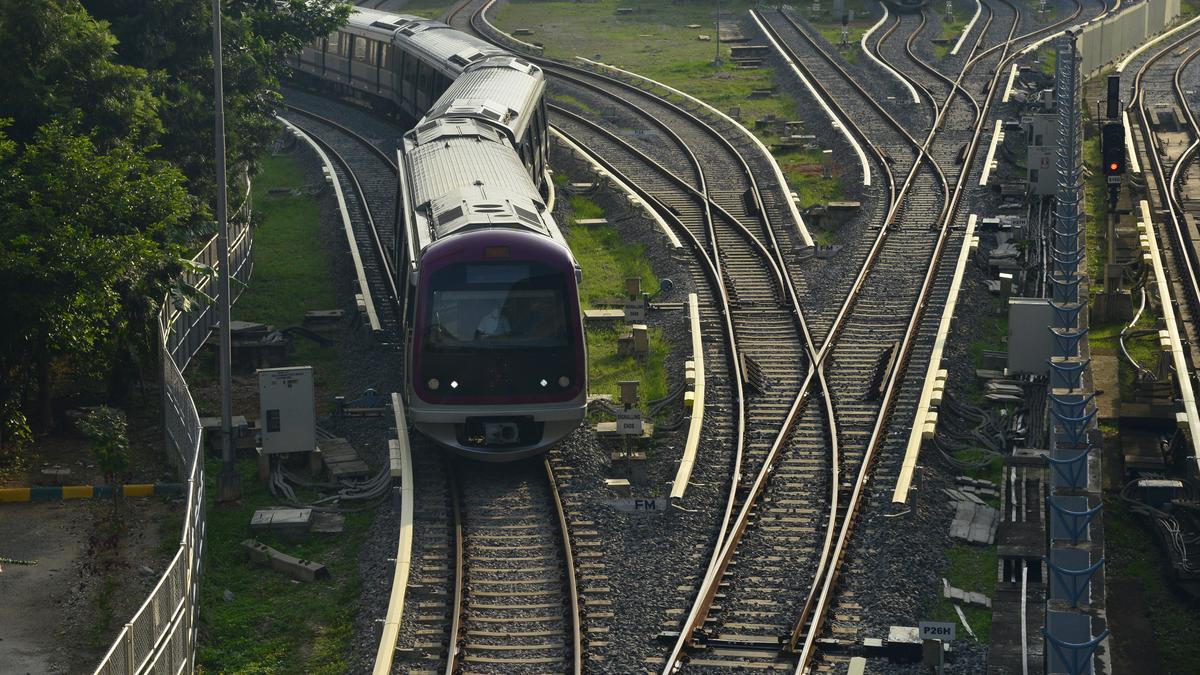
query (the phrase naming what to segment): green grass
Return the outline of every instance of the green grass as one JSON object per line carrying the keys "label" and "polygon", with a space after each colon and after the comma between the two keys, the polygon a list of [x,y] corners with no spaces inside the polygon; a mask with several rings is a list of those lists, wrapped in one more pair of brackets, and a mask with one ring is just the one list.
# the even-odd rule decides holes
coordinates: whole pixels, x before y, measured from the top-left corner
{"label": "green grass", "polygon": [[281,193],[272,195],[272,190],[303,189],[304,180],[299,163],[290,154],[265,157],[253,185],[253,200],[256,212],[263,218],[254,233],[255,247],[255,265],[252,283],[234,308],[235,318],[262,321],[279,326],[299,324],[307,309],[335,307],[334,289],[328,282],[329,255],[316,243],[320,228],[316,198],[310,194]]}
{"label": "green grass", "polygon": [[1171,587],[1166,576],[1167,564],[1154,537],[1145,527],[1144,522],[1136,517],[1120,499],[1105,498],[1104,514],[1106,573],[1109,579],[1135,578],[1144,586],[1146,607],[1151,608],[1148,617],[1168,673],[1200,673],[1200,642],[1195,639],[1200,632],[1200,614],[1194,604],[1185,601],[1183,594]]}
{"label": "green grass", "polygon": [[974,377],[974,370],[982,367],[984,351],[1007,351],[1008,313],[1001,298],[991,298],[991,311],[981,319],[981,326],[977,329],[975,338],[970,344],[968,348],[972,366],[971,377],[967,379],[966,393],[970,402],[977,405],[983,401],[983,391],[980,378]]}
{"label": "green grass", "polygon": [[1101,163],[1100,142],[1098,134],[1084,140],[1083,146],[1083,165],[1092,169],[1090,175],[1084,176],[1084,206],[1086,217],[1086,238],[1087,270],[1090,278],[1100,284],[1101,288],[1103,284],[1103,273],[1106,260],[1105,233],[1108,214],[1108,203],[1106,178],[1100,168]]}
{"label": "green grass", "polygon": [[565,107],[574,109],[578,112],[585,113],[590,116],[595,117],[601,117],[603,112],[571,95],[560,93],[548,93],[548,98],[552,102]]}
{"label": "green grass", "polygon": [[[1003,478],[1003,458],[994,456],[987,464],[977,469],[969,469],[961,471],[961,475],[977,479],[986,479],[999,486]],[[957,459],[967,462],[976,462],[984,457],[984,453],[979,448],[968,448],[963,450],[956,451],[954,455]],[[997,502],[994,506],[998,504],[998,498],[990,498]]]}
{"label": "green grass", "polygon": [[[232,309],[232,319],[263,322],[278,328],[300,325],[306,310],[338,308],[331,282],[332,257],[319,242],[318,199],[306,188],[301,166],[292,155],[273,155],[263,159],[253,183],[253,201],[256,214],[261,220],[254,230],[254,268],[251,280]],[[343,381],[336,346],[322,346],[303,338],[295,340],[291,363],[313,365],[316,386],[323,391],[342,392]],[[215,359],[202,353],[198,360],[199,367],[189,375],[199,382],[206,382],[216,377]],[[214,402],[197,399],[198,406],[211,408]],[[318,400],[320,410],[332,404]]]}
{"label": "green grass", "polygon": [[641,278],[643,291],[656,292],[660,282],[645,258],[642,245],[625,241],[614,226],[574,226],[578,219],[592,219],[605,217],[603,209],[586,197],[574,196],[571,200],[572,215],[568,219],[569,230],[567,241],[583,272],[580,287],[580,299],[584,308],[591,308],[602,301],[625,297],[625,278],[637,276]]}
{"label": "green grass", "polygon": [[440,17],[454,2],[447,0],[411,0],[398,9],[388,10],[398,14],[410,14],[435,19]]}
{"label": "green grass", "polygon": [[650,329],[650,354],[644,357],[624,356],[617,355],[617,336],[626,329],[624,324],[619,323],[615,326],[588,328],[587,333],[589,368],[589,393],[594,394],[608,394],[617,399],[620,393],[618,382],[622,380],[640,380],[639,397],[643,402],[663,398],[668,391],[664,360],[670,351],[670,345],[658,328]]}
{"label": "green grass", "polygon": [[1041,48],[1038,53],[1038,59],[1041,71],[1046,75],[1053,76],[1055,72],[1056,64],[1056,50],[1054,46]]}
{"label": "green grass", "polygon": [[822,152],[818,150],[811,151],[795,151],[783,153],[776,153],[776,158],[789,183],[794,186],[799,198],[799,207],[806,208],[818,204],[841,200],[843,196],[837,177],[844,169],[841,162],[834,161],[833,176],[829,178],[822,177]]}
{"label": "green grass", "polygon": [[942,29],[937,39],[945,44],[935,44],[935,53],[938,59],[945,57],[958,39],[970,18],[971,13],[958,12],[952,16],[952,20],[947,21],[943,11],[936,12],[940,20]]}
{"label": "green grass", "polygon": [[[339,535],[313,535],[309,540],[296,543],[282,542],[267,534],[258,540],[288,554],[325,564],[331,579],[296,584],[286,575],[248,562],[239,543],[250,536],[247,527],[254,510],[277,503],[257,478],[255,461],[243,460],[237,465],[242,476],[243,498],[234,504],[216,504],[216,479],[221,468],[218,460],[210,460],[206,466],[207,526],[207,563],[201,589],[201,647],[198,653],[199,671],[211,673],[288,673],[333,674],[347,672],[359,592],[357,554],[373,515],[369,512],[346,514],[346,532]],[[223,599],[226,589],[234,593],[231,601]]]}
{"label": "green grass", "polygon": [[[1118,338],[1126,323],[1122,321],[1093,326],[1089,331],[1088,339],[1093,354],[1106,354],[1116,356],[1119,364],[1118,371],[1120,394],[1120,401],[1133,402],[1136,383],[1136,369],[1121,354]],[[1161,352],[1159,347],[1157,333],[1126,338],[1125,343],[1130,356],[1142,366],[1152,371],[1156,369]],[[1158,325],[1158,318],[1149,305],[1132,330],[1155,329]]]}
{"label": "green grass", "polygon": [[[945,550],[948,565],[942,575],[953,586],[964,590],[982,593],[990,598],[994,598],[998,560],[998,556],[994,547],[976,547],[963,544],[955,544]],[[992,611],[987,608],[963,604],[962,609],[979,642],[985,645],[989,643]],[[952,601],[942,597],[940,588],[937,598],[927,610],[927,618],[933,620],[960,623]],[[958,632],[960,639],[969,638],[964,629]]]}
{"label": "green grass", "polygon": [[[576,195],[570,201],[567,241],[582,270],[580,297],[583,308],[590,308],[603,301],[625,297],[625,278],[637,276],[642,279],[642,289],[654,293],[660,282],[645,257],[642,245],[625,241],[614,226],[576,226],[577,220],[605,217],[603,209],[590,199]],[[586,333],[589,363],[589,391],[593,394],[619,395],[619,380],[640,380],[640,396],[644,402],[665,396],[667,389],[664,361],[671,347],[658,329],[650,329],[650,354],[641,358],[617,355],[617,336],[626,330],[624,324],[613,326],[588,326]]]}
{"label": "green grass", "polygon": [[[247,563],[239,543],[249,537],[248,524],[255,509],[277,503],[257,478],[255,463],[249,460],[238,463],[243,477],[243,498],[234,504],[216,504],[215,483],[220,463],[210,461],[206,473],[208,513],[207,561],[201,589],[202,645],[197,658],[202,671],[216,673],[341,673],[347,670],[358,595],[357,554],[371,517],[370,513],[347,514],[345,534],[293,544],[265,537],[260,540],[287,553],[326,564],[333,578],[299,586],[282,574]],[[254,205],[262,220],[255,230],[255,274],[234,309],[234,318],[267,322],[278,327],[300,324],[305,310],[337,307],[331,280],[331,258],[319,242],[318,201],[304,187],[304,175],[295,158],[285,155],[266,158],[254,183]],[[291,362],[313,365],[318,391],[336,391],[342,381],[341,360],[335,347],[320,347],[307,340],[298,340]],[[214,378],[211,357],[191,377],[195,379]],[[225,589],[234,593],[231,602],[223,600]]]}

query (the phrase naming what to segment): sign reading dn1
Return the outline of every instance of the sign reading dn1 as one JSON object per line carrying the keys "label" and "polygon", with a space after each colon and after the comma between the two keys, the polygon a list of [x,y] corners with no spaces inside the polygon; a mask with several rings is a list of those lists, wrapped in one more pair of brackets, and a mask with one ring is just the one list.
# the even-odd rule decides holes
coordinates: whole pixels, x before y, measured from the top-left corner
{"label": "sign reading dn1", "polygon": [[956,627],[954,623],[946,622],[920,621],[919,624],[919,636],[921,640],[940,640],[946,642],[955,640],[955,631]]}

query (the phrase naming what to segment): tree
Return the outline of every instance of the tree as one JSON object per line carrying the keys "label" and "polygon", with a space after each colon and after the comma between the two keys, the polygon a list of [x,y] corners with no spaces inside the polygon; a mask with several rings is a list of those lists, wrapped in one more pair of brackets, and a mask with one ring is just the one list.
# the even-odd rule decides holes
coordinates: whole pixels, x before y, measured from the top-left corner
{"label": "tree", "polygon": [[0,304],[6,308],[6,317],[0,328],[0,401],[24,398],[35,383],[43,426],[48,423],[53,369],[59,363],[85,375],[102,376],[112,361],[114,344],[127,334],[146,330],[131,319],[145,312],[129,311],[149,299],[163,297],[169,278],[179,271],[177,249],[169,243],[169,232],[189,217],[192,207],[179,172],[166,162],[147,158],[128,142],[118,141],[109,149],[99,149],[91,134],[72,133],[67,123],[52,122],[40,128],[30,143],[20,148],[0,130]]}
{"label": "tree", "polygon": [[[95,17],[108,21],[119,40],[116,51],[123,62],[150,71],[155,90],[166,103],[160,112],[165,131],[159,154],[177,164],[187,177],[192,193],[207,201],[214,192],[212,141],[213,118],[210,2],[195,0],[84,0],[84,4]],[[347,19],[349,6],[337,0],[223,0],[223,49],[228,157],[231,172],[239,172],[263,154],[278,128],[273,116],[280,104],[279,83],[287,69],[285,56],[315,38],[330,33]]]}
{"label": "tree", "polygon": [[[48,425],[53,384],[60,372],[107,379],[115,394],[122,388],[120,380],[154,344],[153,318],[186,249],[198,240],[197,229],[211,222],[207,207],[213,196],[211,46],[209,3],[196,0],[13,0],[0,0],[0,219],[0,304],[7,314],[0,326],[0,449],[28,440],[27,401],[36,393],[40,423]],[[251,167],[277,130],[273,118],[286,53],[340,25],[350,9],[336,0],[224,0],[223,19],[228,143],[231,169],[238,172]]]}
{"label": "tree", "polygon": [[151,139],[161,129],[157,114],[158,104],[144,70],[114,62],[116,38],[86,13],[75,0],[0,0],[0,82],[0,110],[11,122],[7,131],[9,137],[20,144],[31,141],[39,128],[51,122],[66,122],[92,130],[96,143],[107,145],[118,140],[134,142]]}

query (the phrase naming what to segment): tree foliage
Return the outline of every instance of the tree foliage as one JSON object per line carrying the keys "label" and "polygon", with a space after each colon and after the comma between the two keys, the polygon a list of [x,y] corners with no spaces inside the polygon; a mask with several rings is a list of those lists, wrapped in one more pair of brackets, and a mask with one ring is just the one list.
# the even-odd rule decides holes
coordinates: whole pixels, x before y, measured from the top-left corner
{"label": "tree foliage", "polygon": [[[161,114],[166,131],[162,143],[162,154],[171,158],[181,168],[198,194],[211,195],[213,171],[212,134],[213,125],[211,38],[211,3],[205,0],[83,0],[95,17],[109,21],[119,41],[117,52],[123,61],[154,73],[154,90],[165,101]],[[225,109],[229,166],[246,167],[262,154],[276,131],[273,115],[280,101],[277,87],[286,70],[285,56],[313,38],[330,33],[347,18],[350,7],[336,0],[222,0],[223,61],[225,86]]]}
{"label": "tree foliage", "polygon": [[[213,196],[211,15],[205,0],[0,0],[0,269],[0,304],[6,311],[0,326],[0,448],[28,439],[27,413],[36,409],[47,422],[51,390],[63,376],[112,382],[138,367],[138,356],[150,352],[157,309],[202,225],[209,223]],[[229,165],[239,172],[250,167],[271,140],[284,54],[344,21],[348,8],[335,0],[222,0]]]}

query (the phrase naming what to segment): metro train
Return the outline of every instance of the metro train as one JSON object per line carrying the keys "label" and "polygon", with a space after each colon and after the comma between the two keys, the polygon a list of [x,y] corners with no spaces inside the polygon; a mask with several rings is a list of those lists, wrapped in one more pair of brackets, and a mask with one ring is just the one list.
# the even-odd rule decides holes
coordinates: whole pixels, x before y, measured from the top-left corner
{"label": "metro train", "polygon": [[585,415],[587,388],[586,348],[578,292],[581,272],[545,202],[547,145],[544,74],[538,66],[439,22],[358,8],[338,32],[307,45],[290,60],[294,69],[333,87],[393,108],[420,121],[402,140],[397,152],[400,167],[395,239],[391,244],[406,329],[406,402],[409,418],[418,430],[453,452],[486,461],[506,461],[539,454],[577,428]]}
{"label": "metro train", "polygon": [[930,0],[884,0],[888,6],[898,13],[909,13],[918,12],[930,4]]}

